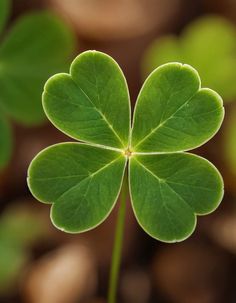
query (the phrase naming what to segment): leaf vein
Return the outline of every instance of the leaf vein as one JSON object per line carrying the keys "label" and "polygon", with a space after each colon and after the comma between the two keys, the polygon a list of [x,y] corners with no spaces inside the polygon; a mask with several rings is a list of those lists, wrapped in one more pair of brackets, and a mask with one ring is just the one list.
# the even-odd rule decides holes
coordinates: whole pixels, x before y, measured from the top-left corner
{"label": "leaf vein", "polygon": [[145,141],[154,133],[165,124],[172,118],[185,106],[186,106],[187,103],[191,101],[200,90],[199,90],[189,98],[169,117],[165,120],[160,123],[154,128],[153,128],[149,134],[148,134],[141,140],[136,144],[134,148],[136,148],[142,143]]}

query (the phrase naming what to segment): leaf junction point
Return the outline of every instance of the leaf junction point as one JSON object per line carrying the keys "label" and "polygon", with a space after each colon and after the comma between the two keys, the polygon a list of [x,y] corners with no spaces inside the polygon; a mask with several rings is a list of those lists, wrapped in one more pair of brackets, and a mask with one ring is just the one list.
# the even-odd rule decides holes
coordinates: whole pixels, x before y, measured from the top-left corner
{"label": "leaf junction point", "polygon": [[124,149],[124,155],[129,158],[130,157],[132,156],[132,152],[128,147],[125,151]]}

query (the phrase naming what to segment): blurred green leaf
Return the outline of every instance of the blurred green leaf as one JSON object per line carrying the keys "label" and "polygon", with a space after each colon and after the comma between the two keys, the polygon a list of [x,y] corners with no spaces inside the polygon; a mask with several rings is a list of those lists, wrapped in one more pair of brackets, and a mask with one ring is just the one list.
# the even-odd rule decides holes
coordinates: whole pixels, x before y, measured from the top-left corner
{"label": "blurred green leaf", "polygon": [[229,170],[234,174],[236,175],[236,109],[234,109],[229,112],[228,116],[228,120],[225,128],[224,135],[224,145],[225,159],[228,165]]}
{"label": "blurred green leaf", "polygon": [[10,7],[11,1],[9,0],[0,0],[0,33],[1,35],[2,31],[4,28],[9,16],[10,12]]}
{"label": "blurred green leaf", "polygon": [[147,74],[161,64],[173,61],[177,61],[189,64],[196,68],[198,71],[202,80],[203,87],[210,87],[215,90],[224,98],[229,101],[236,97],[236,86],[233,84],[236,77],[236,34],[235,27],[229,22],[221,17],[213,16],[206,16],[195,21],[185,29],[180,38],[169,36],[163,37],[156,41],[150,46],[145,55],[143,65],[144,74]]}
{"label": "blurred green leaf", "polygon": [[41,101],[41,93],[44,83],[50,76],[56,72],[65,70],[68,66],[68,61],[74,49],[75,39],[70,28],[66,26],[63,21],[51,13],[47,12],[41,12],[39,13],[32,13],[22,17],[18,20],[7,34],[0,47],[0,84],[1,88],[0,101],[4,109],[11,117],[24,124],[29,125],[41,123],[45,118],[42,108]]}
{"label": "blurred green leaf", "polygon": [[30,245],[36,242],[41,236],[45,234],[46,230],[40,218],[36,213],[31,211],[25,207],[14,207],[7,208],[0,218],[0,293],[6,292],[13,286],[27,261],[28,261],[30,254],[28,250]]}
{"label": "blurred green leaf", "polygon": [[23,268],[28,258],[28,256],[26,252],[21,249],[15,249],[14,245],[13,247],[12,247],[7,244],[9,243],[5,244],[1,239],[0,252],[0,293],[5,293],[9,291],[16,281],[19,274]]}
{"label": "blurred green leaf", "polygon": [[24,207],[16,207],[16,206],[7,209],[2,216],[0,220],[0,240],[5,239],[4,242],[10,244],[10,246],[17,248],[15,249],[21,248],[25,248],[30,245],[44,233],[45,231],[43,224],[37,215],[37,214],[31,211]]}
{"label": "blurred green leaf", "polygon": [[9,124],[7,120],[4,116],[0,114],[0,169],[1,169],[6,165],[10,158],[12,150],[12,137],[11,130]]}

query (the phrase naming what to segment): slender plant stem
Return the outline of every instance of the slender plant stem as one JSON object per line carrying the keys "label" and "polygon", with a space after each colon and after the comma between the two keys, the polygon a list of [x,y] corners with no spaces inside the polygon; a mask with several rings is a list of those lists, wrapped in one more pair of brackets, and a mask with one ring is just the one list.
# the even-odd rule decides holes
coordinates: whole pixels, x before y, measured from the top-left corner
{"label": "slender plant stem", "polygon": [[123,181],[120,197],[120,203],[117,220],[117,224],[116,226],[114,243],[112,257],[110,275],[109,283],[108,298],[108,303],[116,303],[117,285],[120,267],[123,237],[125,219],[126,207],[126,203],[128,192],[128,185],[127,168],[125,174]]}

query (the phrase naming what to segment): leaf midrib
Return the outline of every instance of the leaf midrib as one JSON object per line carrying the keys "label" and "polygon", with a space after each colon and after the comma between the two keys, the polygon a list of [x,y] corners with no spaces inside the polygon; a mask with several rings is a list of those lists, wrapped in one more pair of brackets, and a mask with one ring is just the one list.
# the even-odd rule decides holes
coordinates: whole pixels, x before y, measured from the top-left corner
{"label": "leaf midrib", "polygon": [[56,200],[56,201],[60,199],[69,192],[75,188],[80,185],[80,183],[85,181],[87,179],[91,179],[89,178],[93,179],[92,178],[103,170],[105,169],[117,161],[122,157],[124,156],[121,155],[105,165],[96,171],[92,173],[87,175],[87,177],[81,180],[76,184],[70,188],[68,189],[59,196]]}
{"label": "leaf midrib", "polygon": [[[96,106],[92,100],[80,86],[76,81],[74,81],[73,77],[70,75],[71,78],[76,85],[77,86],[79,87],[82,92],[88,100],[93,106],[95,110],[99,113],[102,118],[106,123],[107,124],[109,129],[111,129],[114,134],[119,141],[122,145],[124,147],[126,146],[122,140],[119,135],[113,127],[113,126],[109,121],[106,116],[101,110],[101,109]],[[96,83],[95,82],[96,94],[99,102],[100,104],[100,97],[97,84],[96,70],[94,74],[95,75],[95,79]],[[94,67],[95,69],[95,64]]]}
{"label": "leaf midrib", "polygon": [[[169,213],[174,213],[172,209],[167,205],[164,198],[163,199],[162,190],[162,184],[166,184],[174,194],[180,198],[188,208],[190,208],[195,214],[194,210],[191,205],[190,205],[174,190],[165,180],[160,178],[156,175],[143,164],[138,160],[135,157],[134,160],[150,174],[156,179],[158,180],[158,182],[160,193],[162,204],[162,206],[165,210],[169,221],[172,227],[171,228],[173,232],[174,235],[175,233],[175,237],[174,241],[175,241],[177,237],[176,236],[175,229],[173,225],[173,221],[169,215]],[[181,223],[182,223],[180,219],[179,221]]]}
{"label": "leaf midrib", "polygon": [[153,129],[152,129],[150,133],[149,133],[133,147],[136,148],[142,143],[145,141],[154,133],[165,124],[177,114],[179,110],[180,111],[188,102],[190,102],[192,98],[194,98],[196,94],[200,91],[202,90],[200,89],[199,89],[189,98],[170,116],[165,120],[161,122],[159,122],[157,126]]}
{"label": "leaf midrib", "polygon": [[[102,119],[103,120],[104,120],[115,136],[122,145],[123,148],[125,148],[125,144],[124,143],[107,118],[106,115],[104,115],[100,109],[95,105],[91,99],[79,85],[77,82],[75,82],[70,74],[67,74],[77,87],[79,87],[79,88],[86,98],[90,103],[91,104],[93,109],[98,112]],[[52,93],[45,89],[44,92],[49,95],[55,98],[58,98],[58,96]],[[89,109],[89,106],[76,104],[77,103],[69,102],[72,104],[77,107],[88,107]],[[64,97],[63,99],[67,101]],[[108,148],[110,147],[108,146],[107,146]],[[83,139],[82,141],[84,141]],[[96,89],[97,91],[97,88]]]}
{"label": "leaf midrib", "polygon": [[194,213],[194,210],[191,205],[188,204],[186,200],[182,197],[170,186],[166,180],[159,177],[155,174],[149,169],[138,160],[135,157],[135,161],[154,177],[154,178],[158,180],[159,184],[164,183],[169,187],[171,191],[175,193],[175,195],[179,197],[184,203],[186,205],[190,208],[191,208]]}
{"label": "leaf midrib", "polygon": [[31,177],[35,180],[39,180],[37,181],[43,180],[41,181],[48,180],[57,180],[64,179],[62,180],[66,179],[75,178],[82,177],[86,177],[89,175],[85,174],[81,175],[79,174],[75,174],[77,175],[60,176],[50,177],[43,178],[45,177],[39,177],[41,178],[35,177],[37,178],[33,177]]}
{"label": "leaf midrib", "polygon": [[[66,131],[60,130],[68,136],[75,139],[90,145],[90,146],[97,147],[114,151],[119,152],[123,152],[123,149],[114,147],[107,145],[100,144],[96,143],[86,140],[79,138],[79,137],[68,134]],[[52,97],[57,98],[59,97],[54,94],[53,94],[45,89],[44,92],[46,94]],[[79,105],[75,103],[71,102],[69,102],[73,105],[77,107],[91,108],[90,106],[83,105]],[[53,120],[48,116],[47,113],[46,109],[46,115],[47,115],[49,120],[57,127]],[[125,146],[122,147],[125,149]],[[62,99],[64,100],[66,100],[67,99]],[[63,98],[59,98],[61,99]],[[96,108],[95,109],[96,111]]]}

